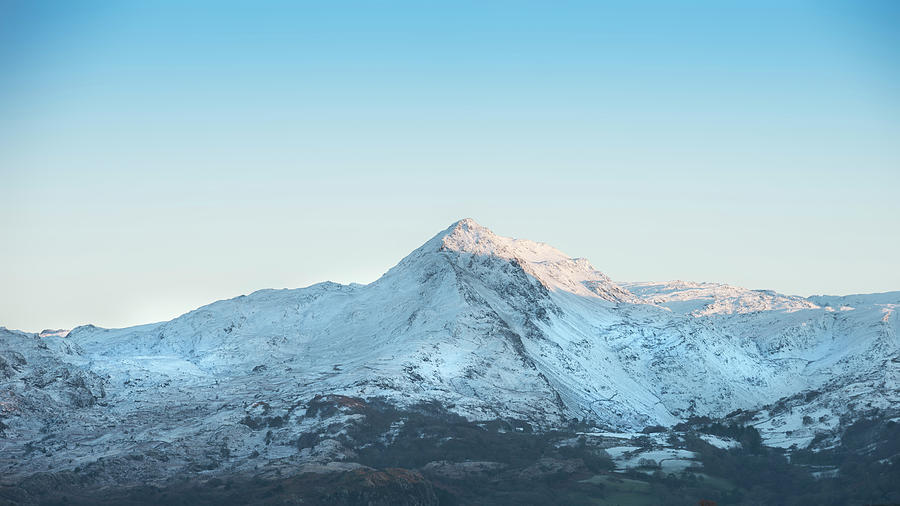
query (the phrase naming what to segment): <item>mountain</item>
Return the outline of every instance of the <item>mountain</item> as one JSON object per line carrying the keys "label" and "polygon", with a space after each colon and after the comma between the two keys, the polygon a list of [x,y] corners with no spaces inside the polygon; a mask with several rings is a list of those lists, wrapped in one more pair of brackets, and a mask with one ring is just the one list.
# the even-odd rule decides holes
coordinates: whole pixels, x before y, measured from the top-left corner
{"label": "mountain", "polygon": [[[739,413],[759,430],[766,445],[804,447],[875,410],[896,414],[900,397],[900,292],[840,297],[797,297],[708,283],[616,283],[582,258],[572,258],[544,243],[501,237],[468,218],[437,234],[370,285],[326,283],[290,290],[265,290],[204,306],[170,321],[121,329],[90,326],[31,334],[0,328],[0,429],[3,433],[0,470],[9,479],[112,462],[150,482],[188,469],[248,472],[254,469],[343,462],[353,450],[339,444],[302,446],[304,435],[358,420],[354,399],[374,399],[400,409],[433,403],[469,421],[509,420],[540,431],[562,427],[576,420],[610,431],[633,431],[652,426],[671,427],[693,417],[719,419]],[[328,417],[321,416],[323,398],[334,404]],[[127,459],[141,454],[141,466]],[[105,466],[112,483],[118,475]]]}

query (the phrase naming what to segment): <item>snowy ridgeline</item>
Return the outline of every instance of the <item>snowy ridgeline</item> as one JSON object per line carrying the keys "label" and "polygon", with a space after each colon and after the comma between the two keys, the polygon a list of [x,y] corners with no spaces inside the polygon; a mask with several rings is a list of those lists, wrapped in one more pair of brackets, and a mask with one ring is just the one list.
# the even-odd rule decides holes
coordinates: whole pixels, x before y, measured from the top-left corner
{"label": "snowy ridgeline", "polygon": [[[721,417],[742,409],[770,445],[804,445],[848,419],[875,409],[894,410],[898,407],[898,293],[803,298],[709,283],[615,283],[584,259],[574,259],[545,244],[501,237],[471,220],[459,221],[424,244],[370,285],[323,283],[295,290],[265,290],[204,306],[171,321],[122,329],[88,327],[32,334],[0,329],[0,430],[0,466],[8,472],[27,466],[35,452],[54,456],[52,465],[74,465],[150,446],[165,451],[203,440],[202,451],[221,447],[271,460],[298,453],[293,441],[316,421],[304,416],[309,400],[320,393],[382,399],[401,406],[432,400],[471,420],[514,419],[549,428],[576,418],[622,432],[652,425],[671,426],[691,416]],[[655,456],[664,461],[687,462],[690,456]],[[260,420],[268,429],[256,431],[247,420]]]}

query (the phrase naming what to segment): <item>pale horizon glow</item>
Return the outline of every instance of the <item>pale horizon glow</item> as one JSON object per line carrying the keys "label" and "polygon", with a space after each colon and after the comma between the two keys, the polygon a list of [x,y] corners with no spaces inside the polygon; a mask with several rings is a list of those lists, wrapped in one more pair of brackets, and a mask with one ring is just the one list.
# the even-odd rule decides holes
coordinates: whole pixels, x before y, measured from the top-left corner
{"label": "pale horizon glow", "polygon": [[900,290],[900,31],[900,3],[886,1],[716,2],[494,2],[272,3],[263,8],[232,2],[122,2],[89,4],[15,1],[0,5],[0,326],[31,331],[89,324],[117,327],[167,320],[207,303],[265,288],[296,288],[324,281],[370,283],[414,249],[458,219],[471,217],[500,235],[545,242],[574,257],[584,257],[616,281],[702,280],[797,295],[867,293]]}

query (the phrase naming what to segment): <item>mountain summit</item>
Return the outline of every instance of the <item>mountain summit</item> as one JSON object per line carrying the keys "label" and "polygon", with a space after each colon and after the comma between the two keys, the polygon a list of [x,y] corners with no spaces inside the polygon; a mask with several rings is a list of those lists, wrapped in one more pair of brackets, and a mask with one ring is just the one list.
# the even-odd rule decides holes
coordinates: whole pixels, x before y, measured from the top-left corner
{"label": "mountain summit", "polygon": [[[327,395],[378,400],[398,407],[432,402],[470,420],[520,420],[538,428],[556,428],[577,418],[613,430],[634,430],[653,425],[671,426],[693,416],[721,417],[736,410],[755,414],[753,421],[768,444],[806,446],[816,435],[871,409],[895,410],[900,393],[898,318],[899,292],[843,298],[818,297],[813,300],[719,285],[690,283],[615,283],[584,259],[571,258],[547,244],[499,236],[469,218],[456,222],[407,256],[378,280],[367,285],[323,283],[295,290],[264,290],[198,308],[171,321],[122,329],[87,327],[38,335],[0,329],[0,371],[5,382],[0,405],[0,424],[7,441],[0,467],[8,475],[33,471],[24,456],[37,448],[46,450],[51,468],[160,445],[188,460],[187,441],[204,441],[204,451],[227,446],[235,466],[252,466],[255,459],[301,458],[295,441],[323,419],[305,416],[311,399]],[[257,432],[260,416],[267,421],[268,431]]]}
{"label": "mountain summit", "polygon": [[457,221],[436,238],[440,238],[440,251],[450,251],[473,255],[488,256],[515,262],[528,274],[536,279],[549,289],[563,291],[582,296],[598,297],[611,302],[637,302],[637,298],[595,268],[585,258],[572,258],[550,245],[525,239],[516,239],[499,236],[487,228],[480,225],[470,218]]}

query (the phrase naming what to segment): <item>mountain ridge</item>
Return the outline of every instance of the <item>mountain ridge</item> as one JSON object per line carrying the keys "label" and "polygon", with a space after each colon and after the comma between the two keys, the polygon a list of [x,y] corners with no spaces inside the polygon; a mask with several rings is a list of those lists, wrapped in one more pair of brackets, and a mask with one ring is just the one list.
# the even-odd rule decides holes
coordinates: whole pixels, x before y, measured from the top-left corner
{"label": "mountain ridge", "polygon": [[[501,237],[470,219],[463,219],[434,236],[369,285],[321,283],[298,289],[264,290],[208,304],[168,321],[120,329],[104,329],[90,325],[41,335],[0,330],[0,367],[8,386],[0,403],[0,421],[9,441],[0,468],[11,474],[33,470],[21,455],[46,447],[52,469],[162,443],[169,447],[203,439],[205,449],[227,444],[236,470],[260,460],[311,459],[289,443],[326,421],[301,416],[309,399],[321,394],[380,400],[403,407],[433,401],[470,420],[519,419],[542,431],[581,419],[610,430],[637,430],[654,425],[673,426],[693,416],[723,417],[735,411],[749,412],[767,444],[807,446],[815,438],[872,409],[895,410],[900,396],[898,301],[890,294],[807,299],[708,283],[615,283],[586,260],[571,258],[545,243]],[[254,416],[264,402],[268,419],[279,419],[266,438],[240,421]],[[199,458],[193,450],[170,450],[186,461]]]}

